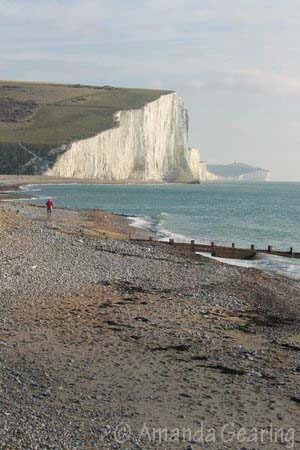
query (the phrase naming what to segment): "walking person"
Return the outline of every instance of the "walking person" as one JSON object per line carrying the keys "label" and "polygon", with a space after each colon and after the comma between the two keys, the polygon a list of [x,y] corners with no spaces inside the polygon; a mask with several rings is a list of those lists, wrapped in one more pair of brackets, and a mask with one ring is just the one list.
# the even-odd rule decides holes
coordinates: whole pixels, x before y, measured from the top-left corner
{"label": "walking person", "polygon": [[47,213],[47,217],[49,218],[51,216],[53,208],[54,208],[54,202],[52,198],[49,198],[46,203]]}

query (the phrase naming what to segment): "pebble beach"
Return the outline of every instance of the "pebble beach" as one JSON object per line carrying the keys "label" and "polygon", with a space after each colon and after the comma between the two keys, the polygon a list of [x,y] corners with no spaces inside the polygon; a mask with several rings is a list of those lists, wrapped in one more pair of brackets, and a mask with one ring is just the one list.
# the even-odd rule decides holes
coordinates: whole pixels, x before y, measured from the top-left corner
{"label": "pebble beach", "polygon": [[[0,449],[192,449],[258,449],[299,448],[300,438],[297,434],[300,423],[299,360],[300,282],[269,276],[257,270],[230,266],[196,255],[179,253],[168,244],[134,239],[148,239],[149,231],[131,227],[127,218],[102,211],[55,209],[50,220],[46,218],[46,209],[12,201],[0,203],[0,309],[1,313],[0,344],[1,374]],[[270,425],[282,429],[281,442],[261,442],[242,441],[237,434],[240,428],[270,430]],[[226,440],[222,431],[227,423],[235,424],[236,433]],[[176,438],[168,430],[191,429],[190,435]],[[209,428],[215,429],[215,437],[210,442],[206,433]],[[151,432],[157,429],[167,429],[163,436]]]}

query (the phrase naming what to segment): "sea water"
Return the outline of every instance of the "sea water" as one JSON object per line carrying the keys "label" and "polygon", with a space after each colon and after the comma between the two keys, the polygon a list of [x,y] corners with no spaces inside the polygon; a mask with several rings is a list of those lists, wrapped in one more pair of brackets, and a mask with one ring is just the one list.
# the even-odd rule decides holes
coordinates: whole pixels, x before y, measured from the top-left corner
{"label": "sea water", "polygon": [[[236,246],[248,248],[253,243],[257,248],[266,249],[269,244],[275,249],[286,251],[293,247],[295,252],[300,252],[300,183],[261,182],[257,183],[230,183],[213,182],[197,184],[166,184],[157,185],[105,184],[101,185],[91,184],[76,184],[29,186],[24,188],[38,198],[30,201],[39,204],[44,203],[46,198],[53,197],[56,205],[71,208],[98,208],[117,213],[123,213],[132,217],[133,225],[146,227],[156,232],[161,239],[174,238],[179,241],[187,241],[194,239],[200,243],[209,243],[213,241],[217,244],[230,245],[234,242]],[[246,264],[272,272],[285,274],[300,280],[300,260],[265,255],[252,262],[237,262],[241,265]]]}

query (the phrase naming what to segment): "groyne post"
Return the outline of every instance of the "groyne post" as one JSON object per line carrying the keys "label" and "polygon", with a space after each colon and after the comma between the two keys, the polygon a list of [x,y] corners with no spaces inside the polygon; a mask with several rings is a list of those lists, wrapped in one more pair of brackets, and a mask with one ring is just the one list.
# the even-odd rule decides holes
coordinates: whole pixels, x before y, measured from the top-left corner
{"label": "groyne post", "polygon": [[232,248],[235,248],[235,243],[232,243]]}
{"label": "groyne post", "polygon": [[169,239],[169,244],[172,245],[174,245],[174,239],[172,238]]}
{"label": "groyne post", "polygon": [[290,247],[290,254],[292,258],[293,256],[293,247]]}
{"label": "groyne post", "polygon": [[211,242],[211,256],[215,257],[216,256],[215,243],[213,242]]}
{"label": "groyne post", "polygon": [[195,240],[191,240],[191,251],[194,252],[195,250]]}
{"label": "groyne post", "polygon": [[268,247],[268,253],[272,253],[272,247],[270,244]]}
{"label": "groyne post", "polygon": [[253,243],[251,246],[251,250],[255,250],[255,245]]}

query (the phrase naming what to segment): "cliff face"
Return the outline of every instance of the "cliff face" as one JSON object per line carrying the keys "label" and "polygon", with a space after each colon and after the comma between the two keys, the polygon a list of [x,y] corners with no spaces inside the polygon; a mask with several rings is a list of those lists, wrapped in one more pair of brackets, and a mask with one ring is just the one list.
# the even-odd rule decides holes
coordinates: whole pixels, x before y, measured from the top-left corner
{"label": "cliff face", "polygon": [[207,181],[213,181],[222,180],[223,178],[216,175],[212,173],[207,170],[206,171],[206,177]]}
{"label": "cliff face", "polygon": [[157,100],[149,103],[144,108],[119,112],[115,115],[116,127],[100,133],[93,137],[72,143],[57,159],[52,168],[46,171],[47,175],[84,178],[95,178],[110,181],[123,181],[128,180],[149,182],[154,181],[181,181],[185,182],[204,179],[204,170],[202,164],[188,148],[188,115],[181,98],[174,93],[163,95]]}
{"label": "cliff face", "polygon": [[239,176],[238,179],[240,181],[270,181],[270,172],[266,170],[262,169],[259,169],[252,172],[245,174]]}
{"label": "cliff face", "polygon": [[189,166],[194,180],[197,181],[206,181],[207,179],[207,175],[206,164],[205,162],[201,160],[200,152],[198,149],[194,148],[190,148],[189,151]]}

